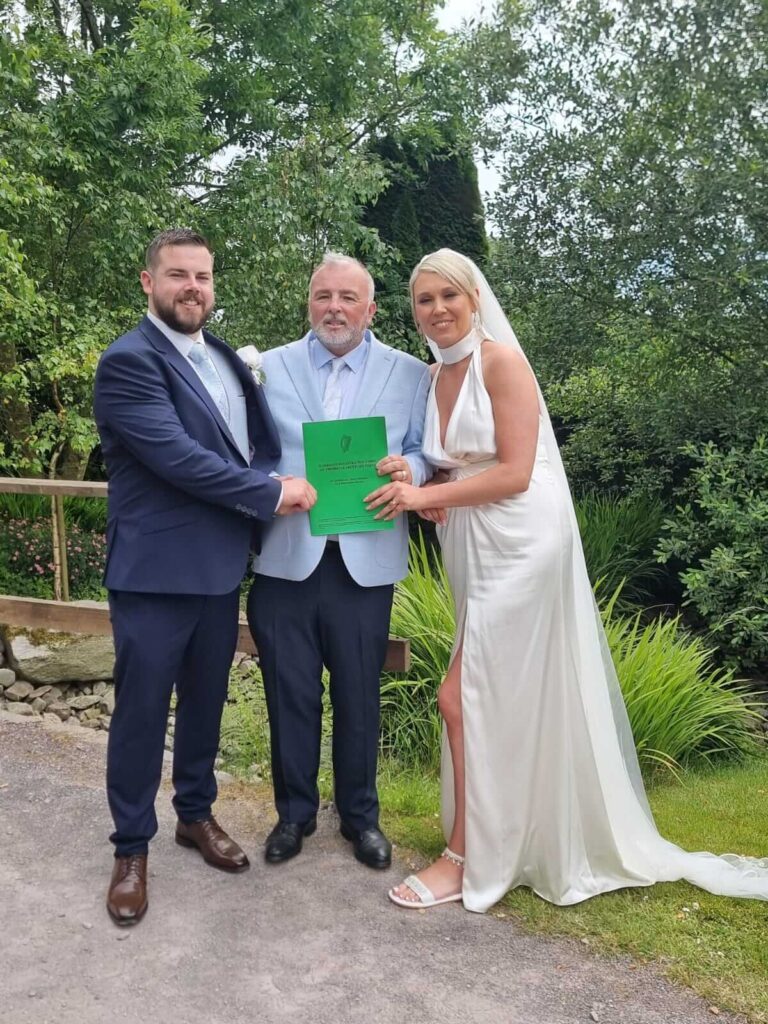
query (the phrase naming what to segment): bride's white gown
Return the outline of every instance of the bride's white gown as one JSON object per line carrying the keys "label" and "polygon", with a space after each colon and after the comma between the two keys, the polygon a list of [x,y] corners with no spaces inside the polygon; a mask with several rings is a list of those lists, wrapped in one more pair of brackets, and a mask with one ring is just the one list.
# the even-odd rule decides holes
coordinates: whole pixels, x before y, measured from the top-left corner
{"label": "bride's white gown", "polygon": [[[523,884],[554,904],[568,905],[614,889],[683,878],[714,893],[768,899],[768,860],[686,853],[658,835],[638,778],[631,771],[635,753],[622,748],[620,715],[626,715],[606,681],[602,647],[605,640],[595,615],[582,613],[592,597],[586,577],[574,576],[574,559],[583,559],[569,498],[547,453],[542,415],[535,463],[528,491],[487,505],[449,509],[447,525],[438,531],[456,606],[457,636],[454,654],[463,639],[461,684],[466,775],[466,863],[463,886],[464,906],[473,911],[485,912],[511,888]],[[459,481],[497,463],[492,405],[483,381],[481,347],[474,350],[442,444],[434,380],[428,403],[424,455]],[[443,827],[448,837],[453,823],[453,781],[450,751],[443,741]]]}

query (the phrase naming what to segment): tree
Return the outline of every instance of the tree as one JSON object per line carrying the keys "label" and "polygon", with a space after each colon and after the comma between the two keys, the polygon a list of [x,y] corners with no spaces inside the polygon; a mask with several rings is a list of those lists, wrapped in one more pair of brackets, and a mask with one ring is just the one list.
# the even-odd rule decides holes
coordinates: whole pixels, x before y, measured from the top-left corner
{"label": "tree", "polygon": [[439,151],[430,157],[425,170],[423,185],[414,200],[418,210],[421,243],[424,253],[446,246],[462,253],[482,266],[486,263],[488,248],[483,209],[478,184],[477,171],[471,151]]}
{"label": "tree", "polygon": [[563,423],[566,457],[579,484],[656,487],[673,484],[689,470],[682,444],[754,436],[766,420],[765,389],[768,379],[766,256],[768,252],[768,135],[764,99],[768,82],[768,7],[760,0],[621,0],[536,0],[529,5],[523,44],[528,66],[506,120],[503,187],[492,212],[501,232],[492,270],[546,387],[552,410]]}
{"label": "tree", "polygon": [[124,47],[92,49],[67,38],[59,17],[50,25],[32,10],[23,29],[12,23],[14,5],[5,5],[0,43],[0,206],[10,241],[0,250],[7,298],[3,315],[0,378],[6,411],[3,461],[21,472],[78,475],[96,441],[90,412],[91,384],[99,352],[135,319],[138,305],[135,278],[147,239],[160,223],[187,219],[190,201],[175,187],[178,164],[193,144],[203,150],[211,144],[203,123],[197,86],[203,71],[194,59],[202,39],[179,4],[160,1],[145,4],[132,23]]}
{"label": "tree", "polygon": [[388,178],[386,187],[365,211],[364,224],[376,228],[381,238],[394,250],[395,259],[386,264],[379,275],[380,322],[386,323],[387,339],[401,347],[423,355],[423,349],[414,329],[408,296],[408,282],[412,269],[424,254],[445,247],[458,250],[483,266],[487,257],[488,247],[476,169],[471,152],[460,148],[456,139],[451,146],[447,138],[426,155],[414,146],[388,138],[375,142],[373,148],[384,162]]}
{"label": "tree", "polygon": [[70,475],[81,473],[96,440],[90,413],[90,385],[99,351],[136,319],[143,303],[135,280],[145,244],[156,231],[175,223],[208,230],[216,247],[220,326],[232,342],[279,343],[301,332],[309,267],[327,246],[358,249],[378,268],[390,258],[375,231],[359,226],[361,210],[386,184],[382,167],[366,147],[369,138],[395,130],[430,146],[447,131],[478,131],[489,103],[503,93],[499,56],[511,49],[505,22],[452,37],[438,30],[432,14],[437,0],[197,0],[183,4],[178,0],[60,0],[47,4],[0,0],[0,211],[7,236],[0,238],[1,299],[0,383],[3,405],[0,462],[18,471]]}

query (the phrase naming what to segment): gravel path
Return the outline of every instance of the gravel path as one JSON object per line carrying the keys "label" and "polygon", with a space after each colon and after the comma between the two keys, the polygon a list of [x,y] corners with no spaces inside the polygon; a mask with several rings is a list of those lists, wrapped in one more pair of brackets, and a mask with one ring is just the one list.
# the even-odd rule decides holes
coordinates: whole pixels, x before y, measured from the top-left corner
{"label": "gravel path", "polygon": [[[408,871],[397,862],[390,872],[375,873],[356,863],[337,831],[331,810],[323,811],[317,835],[306,841],[303,854],[284,866],[266,866],[259,852],[273,815],[268,805],[238,786],[218,801],[217,816],[251,855],[252,870],[234,877],[209,869],[196,853],[173,844],[173,816],[166,786],[157,803],[162,826],[150,855],[150,909],[139,927],[121,931],[109,921],[103,904],[110,864],[109,819],[103,791],[104,743],[100,735],[0,714],[0,1020],[5,1024],[155,1024],[276,1024],[295,1020],[320,1024],[407,1021],[411,1024],[591,1024],[711,1024],[713,1017],[698,997],[667,982],[651,969],[620,960],[599,959],[578,943],[527,935],[509,921],[471,914],[454,904],[426,912],[400,911],[386,903],[385,890]],[[734,1023],[738,1019],[722,1013],[717,1019]]]}

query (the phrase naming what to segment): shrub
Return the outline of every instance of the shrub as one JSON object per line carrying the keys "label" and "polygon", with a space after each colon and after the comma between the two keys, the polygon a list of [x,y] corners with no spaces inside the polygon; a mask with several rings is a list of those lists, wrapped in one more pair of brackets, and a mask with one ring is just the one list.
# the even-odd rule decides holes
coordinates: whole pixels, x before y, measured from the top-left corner
{"label": "shrub", "polygon": [[633,617],[614,615],[615,595],[601,607],[609,645],[619,679],[643,772],[652,773],[661,768],[685,767],[723,757],[737,758],[753,750],[756,744],[754,729],[761,717],[756,704],[749,703],[744,689],[735,685],[732,671],[713,667],[712,653],[701,638],[692,636],[683,629],[679,618],[658,618],[643,625],[640,613]]}
{"label": "shrub", "polygon": [[641,601],[647,597],[652,584],[663,572],[654,553],[661,532],[664,510],[659,499],[642,495],[620,497],[590,493],[576,501],[576,513],[588,568],[593,585],[599,580],[607,593],[615,594],[620,591],[621,604]]}
{"label": "shrub", "polygon": [[[68,525],[75,524],[85,530],[104,533],[106,529],[107,503],[105,498],[93,498],[65,496],[64,501],[65,520]],[[31,520],[48,518],[51,513],[51,499],[42,495],[2,493],[0,497],[0,517],[6,519],[20,519]]]}
{"label": "shrub", "polygon": [[[689,636],[677,618],[642,623],[640,616],[626,617],[617,612],[618,589],[602,606],[608,640],[620,680],[641,763],[646,772],[725,757],[739,757],[754,746],[752,723],[758,721],[758,713],[744,700],[743,691],[733,685],[733,672],[713,668],[712,653],[701,639]],[[431,558],[423,541],[411,545],[410,575],[396,587],[391,630],[412,640],[412,674],[406,678],[387,676],[383,685],[382,748],[403,764],[418,768],[435,768],[440,759],[440,727],[435,693],[448,667],[455,629],[453,605],[444,569]]]}
{"label": "shrub", "polygon": [[410,546],[410,574],[396,585],[391,624],[391,632],[409,639],[411,646],[411,674],[406,678],[391,674],[385,675],[381,689],[382,705],[381,749],[383,753],[393,756],[404,764],[421,767],[436,768],[440,758],[441,722],[436,703],[436,691],[448,667],[455,633],[455,620],[452,598],[446,574],[439,557],[431,552],[421,534]]}
{"label": "shrub", "polygon": [[664,535],[659,546],[659,560],[681,562],[680,579],[685,589],[686,604],[692,608],[698,622],[707,627],[725,655],[726,663],[735,668],[765,670],[768,660],[768,441],[763,435],[750,447],[738,446],[722,449],[711,443],[699,446],[690,445],[684,450],[694,463],[687,490],[687,500],[664,525]]}
{"label": "shrub", "polygon": [[[0,536],[0,585],[4,592],[23,596],[52,597],[54,574],[51,521],[43,518],[29,521],[15,519],[4,522]],[[102,598],[103,594],[101,579],[105,563],[106,541],[103,534],[85,531],[72,522],[67,531],[67,554],[71,596],[78,599]]]}
{"label": "shrub", "polygon": [[220,753],[227,767],[244,774],[255,765],[260,773],[268,779],[270,771],[269,744],[269,730],[266,704],[260,672],[256,666],[250,665],[246,668],[239,667],[232,670],[229,683],[228,698],[223,711],[220,745]]}
{"label": "shrub", "polygon": [[83,530],[101,533],[106,532],[107,516],[107,498],[71,497],[64,497],[64,504],[65,517],[67,524],[75,524]]}

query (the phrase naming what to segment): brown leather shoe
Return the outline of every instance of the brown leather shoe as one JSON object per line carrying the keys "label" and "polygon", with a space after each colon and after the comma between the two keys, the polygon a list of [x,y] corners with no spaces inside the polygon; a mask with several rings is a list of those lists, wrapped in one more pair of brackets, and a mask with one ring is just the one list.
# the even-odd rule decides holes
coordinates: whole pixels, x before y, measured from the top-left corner
{"label": "brown leather shoe", "polygon": [[206,863],[225,871],[240,872],[249,868],[249,861],[242,849],[231,839],[211,816],[207,819],[189,823],[177,821],[175,837],[177,844],[187,847],[195,847],[200,851]]}
{"label": "brown leather shoe", "polygon": [[107,899],[107,909],[110,916],[117,925],[123,926],[136,924],[142,919],[148,907],[147,888],[147,854],[141,855],[119,856],[115,857]]}

